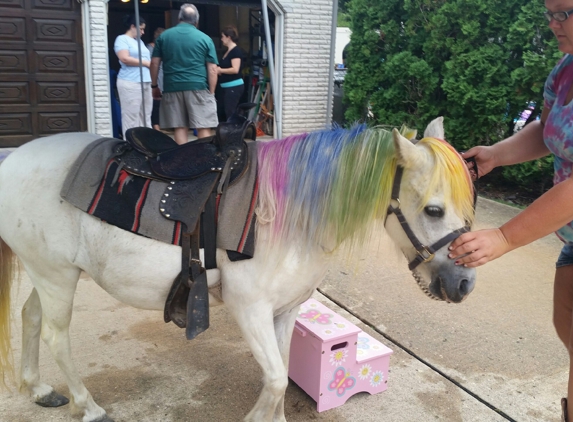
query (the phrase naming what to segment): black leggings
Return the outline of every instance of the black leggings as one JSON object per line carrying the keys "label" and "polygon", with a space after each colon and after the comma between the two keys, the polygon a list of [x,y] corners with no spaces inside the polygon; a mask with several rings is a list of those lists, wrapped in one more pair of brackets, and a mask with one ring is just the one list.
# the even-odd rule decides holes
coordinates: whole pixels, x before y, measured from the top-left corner
{"label": "black leggings", "polygon": [[244,84],[236,86],[227,88],[222,88],[225,114],[227,120],[235,112],[238,105],[241,97],[244,91]]}

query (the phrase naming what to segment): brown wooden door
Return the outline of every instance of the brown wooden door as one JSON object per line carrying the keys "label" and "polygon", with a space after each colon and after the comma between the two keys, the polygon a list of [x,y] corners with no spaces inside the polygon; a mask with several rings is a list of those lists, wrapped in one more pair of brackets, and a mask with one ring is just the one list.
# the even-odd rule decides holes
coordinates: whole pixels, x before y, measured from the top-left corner
{"label": "brown wooden door", "polygon": [[81,20],[81,7],[77,0],[0,0],[0,147],[18,146],[36,137],[49,135],[60,132],[83,131],[87,130],[83,51]]}

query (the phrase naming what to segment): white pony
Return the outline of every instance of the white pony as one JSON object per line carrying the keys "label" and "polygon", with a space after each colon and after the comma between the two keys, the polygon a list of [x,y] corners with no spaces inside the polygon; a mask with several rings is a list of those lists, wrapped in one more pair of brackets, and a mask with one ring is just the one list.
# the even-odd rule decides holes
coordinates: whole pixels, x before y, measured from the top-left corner
{"label": "white pony", "polygon": [[[429,126],[423,139],[415,144],[397,131],[359,128],[317,132],[259,144],[259,188],[256,252],[253,259],[231,262],[222,249],[217,252],[218,269],[208,272],[209,286],[221,284],[223,301],[235,318],[264,374],[262,392],[245,420],[284,422],[284,396],[288,381],[288,356],[291,337],[299,305],[309,297],[324,277],[328,256],[343,243],[359,246],[368,240],[372,224],[384,225],[390,236],[411,263],[416,281],[426,294],[440,300],[460,302],[472,291],[475,281],[475,270],[454,265],[447,255],[447,244],[473,217],[472,185],[463,161],[444,139],[441,117]],[[73,409],[83,415],[83,422],[113,421],[94,400],[84,385],[72,359],[69,331],[74,294],[81,271],[85,271],[100,286],[117,300],[138,308],[162,310],[171,285],[181,268],[180,247],[145,238],[117,228],[81,211],[60,198],[60,190],[67,172],[83,149],[99,136],[83,133],[51,135],[25,144],[7,157],[0,165],[0,380],[11,371],[10,346],[10,293],[12,252],[18,257],[29,276],[34,288],[22,311],[23,335],[20,377],[21,389],[43,406],[60,406],[68,401],[40,379],[38,359],[40,336],[47,345],[67,380]],[[392,187],[397,168],[402,180]],[[397,216],[406,221],[407,228],[401,225]]]}

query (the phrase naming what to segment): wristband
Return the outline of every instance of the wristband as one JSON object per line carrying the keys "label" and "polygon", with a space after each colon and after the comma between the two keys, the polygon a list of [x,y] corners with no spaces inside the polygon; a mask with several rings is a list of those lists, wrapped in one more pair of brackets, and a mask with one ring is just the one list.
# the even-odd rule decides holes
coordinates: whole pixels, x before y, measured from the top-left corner
{"label": "wristband", "polygon": [[151,87],[152,89],[157,88],[158,88],[158,85],[151,85]]}

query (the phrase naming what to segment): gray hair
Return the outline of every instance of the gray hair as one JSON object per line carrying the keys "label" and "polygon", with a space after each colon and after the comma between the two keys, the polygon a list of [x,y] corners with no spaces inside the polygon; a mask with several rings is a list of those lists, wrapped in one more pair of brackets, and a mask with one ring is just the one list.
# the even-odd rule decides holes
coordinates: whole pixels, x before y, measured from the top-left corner
{"label": "gray hair", "polygon": [[195,5],[187,3],[181,6],[178,18],[181,21],[192,25],[197,27],[199,20],[199,13]]}

